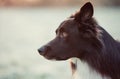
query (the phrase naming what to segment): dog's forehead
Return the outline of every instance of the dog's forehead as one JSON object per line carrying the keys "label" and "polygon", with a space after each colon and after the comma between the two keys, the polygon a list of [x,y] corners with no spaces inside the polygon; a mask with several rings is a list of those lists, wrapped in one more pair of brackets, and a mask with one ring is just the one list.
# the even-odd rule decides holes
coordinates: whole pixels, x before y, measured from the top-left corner
{"label": "dog's forehead", "polygon": [[60,24],[59,28],[70,26],[73,26],[71,25],[75,24],[74,18],[69,18],[65,20]]}

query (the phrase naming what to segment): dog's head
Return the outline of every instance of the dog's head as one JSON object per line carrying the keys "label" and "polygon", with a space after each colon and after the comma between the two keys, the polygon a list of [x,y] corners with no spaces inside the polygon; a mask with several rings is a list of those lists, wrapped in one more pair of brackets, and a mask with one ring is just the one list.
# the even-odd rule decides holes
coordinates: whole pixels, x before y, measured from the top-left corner
{"label": "dog's head", "polygon": [[56,31],[56,37],[51,41],[50,42],[39,49],[38,48],[39,53],[45,57],[45,58],[49,59],[64,60],[68,59],[72,57],[79,57],[79,58],[84,56],[84,54],[90,51],[94,50],[94,48],[99,47],[101,43],[100,42],[98,38],[98,30],[96,26],[97,24],[92,17],[93,15],[93,7],[91,3],[89,2],[87,3],[81,8],[79,12],[78,12],[74,15],[72,15],[69,19],[62,22]]}

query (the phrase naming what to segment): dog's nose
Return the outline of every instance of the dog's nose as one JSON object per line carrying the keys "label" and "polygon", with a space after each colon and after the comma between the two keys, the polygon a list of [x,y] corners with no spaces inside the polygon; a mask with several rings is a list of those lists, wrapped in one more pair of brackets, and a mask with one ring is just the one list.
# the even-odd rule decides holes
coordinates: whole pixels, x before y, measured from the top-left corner
{"label": "dog's nose", "polygon": [[42,56],[45,52],[49,51],[50,47],[51,46],[44,46],[40,48],[39,47],[38,51]]}
{"label": "dog's nose", "polygon": [[39,48],[38,51],[40,54],[42,52]]}
{"label": "dog's nose", "polygon": [[39,47],[38,51],[40,54],[44,53],[45,49],[45,46],[44,46],[40,48]]}

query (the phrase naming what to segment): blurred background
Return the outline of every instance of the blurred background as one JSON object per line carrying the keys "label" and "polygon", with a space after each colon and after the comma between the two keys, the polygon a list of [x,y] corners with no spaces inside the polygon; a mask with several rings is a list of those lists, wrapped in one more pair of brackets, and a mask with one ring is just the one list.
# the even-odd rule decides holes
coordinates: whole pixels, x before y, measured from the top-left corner
{"label": "blurred background", "polygon": [[97,20],[99,24],[100,25],[108,31],[115,39],[120,40],[120,0],[0,0],[0,79],[71,79],[71,72],[69,62],[69,60],[63,61],[50,61],[39,55],[37,51],[38,48],[54,38],[55,36],[55,30],[63,20],[64,20],[72,14],[79,10],[80,8],[84,3],[89,1],[93,3],[95,12],[94,16]]}

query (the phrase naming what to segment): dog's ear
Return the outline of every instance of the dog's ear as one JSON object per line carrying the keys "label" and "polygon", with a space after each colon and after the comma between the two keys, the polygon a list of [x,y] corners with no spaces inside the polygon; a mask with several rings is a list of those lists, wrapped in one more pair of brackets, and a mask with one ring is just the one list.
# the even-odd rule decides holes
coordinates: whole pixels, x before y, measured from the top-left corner
{"label": "dog's ear", "polygon": [[93,5],[89,2],[88,2],[84,5],[83,5],[79,12],[76,13],[74,17],[75,17],[75,20],[79,22],[88,20],[92,18],[94,12],[93,7]]}

